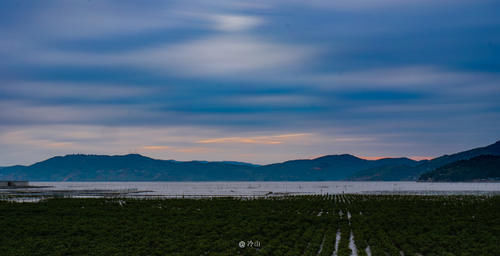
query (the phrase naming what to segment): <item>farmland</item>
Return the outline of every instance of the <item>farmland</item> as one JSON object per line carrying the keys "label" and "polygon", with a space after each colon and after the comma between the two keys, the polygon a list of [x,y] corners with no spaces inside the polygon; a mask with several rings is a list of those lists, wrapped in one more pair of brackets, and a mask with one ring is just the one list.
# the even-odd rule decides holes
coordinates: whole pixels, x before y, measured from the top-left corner
{"label": "farmland", "polygon": [[55,198],[35,203],[20,203],[0,201],[0,255],[322,255],[394,255],[497,255],[500,249],[500,196],[462,196],[373,195],[338,194],[263,198],[163,199],[90,198],[85,199]]}

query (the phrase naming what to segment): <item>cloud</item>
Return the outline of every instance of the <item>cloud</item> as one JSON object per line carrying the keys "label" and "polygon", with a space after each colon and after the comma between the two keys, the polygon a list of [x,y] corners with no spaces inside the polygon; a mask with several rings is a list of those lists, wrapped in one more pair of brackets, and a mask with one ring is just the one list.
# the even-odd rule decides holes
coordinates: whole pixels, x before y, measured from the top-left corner
{"label": "cloud", "polygon": [[[11,135],[18,141],[0,142],[0,159],[20,159],[26,151],[35,156],[76,152],[114,153],[143,152],[162,158],[192,158],[230,159],[271,162],[327,153],[354,153],[364,155],[435,155],[452,152],[459,142],[461,150],[498,140],[500,83],[498,55],[498,1],[400,1],[392,0],[370,1],[257,1],[239,2],[222,0],[189,2],[181,1],[137,3],[102,0],[77,2],[56,1],[16,5],[0,2],[0,85],[0,132],[25,131],[24,137]],[[315,135],[282,139],[279,134],[311,133]],[[31,140],[35,144],[22,144]]]}
{"label": "cloud", "polygon": [[327,74],[318,74],[307,76],[301,78],[303,82],[307,81],[321,86],[324,88],[338,89],[337,88],[386,88],[417,89],[434,88],[438,85],[443,86],[460,87],[465,85],[469,86],[480,83],[489,83],[493,80],[500,80],[500,76],[485,72],[468,72],[447,70],[439,67],[431,66],[404,66],[402,67],[379,68],[359,70]]}
{"label": "cloud", "polygon": [[[14,22],[14,26],[1,26],[0,31],[18,39],[28,39],[45,42],[53,42],[53,40],[68,40],[72,41],[79,40],[120,37],[126,35],[140,35],[155,32],[163,32],[178,29],[212,29],[224,32],[234,32],[248,30],[265,23],[262,18],[246,13],[250,10],[260,9],[269,7],[268,3],[259,3],[248,1],[226,1],[222,0],[210,1],[201,1],[195,0],[189,3],[180,1],[150,1],[146,3],[140,3],[125,1],[116,1],[112,0],[71,2],[55,0],[42,3],[31,2],[25,6],[6,6],[5,21]],[[19,33],[19,29],[30,32],[28,33]],[[23,19],[23,22],[16,22],[16,19]]]}
{"label": "cloud", "polygon": [[[291,1],[300,6],[309,6],[315,8],[325,8],[332,9],[353,11],[366,10],[381,9],[390,7],[391,8],[395,8],[416,7],[423,6],[427,7],[436,5],[436,1],[428,0],[408,0],[404,1],[394,0],[339,0],[335,1],[321,0],[313,0],[309,1]],[[465,1],[459,1],[443,0],[437,4],[458,4]],[[290,1],[285,1],[286,3],[290,3]]]}
{"label": "cloud", "polygon": [[294,139],[306,137],[312,135],[305,133],[299,133],[297,134],[286,134],[267,136],[240,137],[230,137],[216,138],[199,140],[198,143],[204,144],[223,143],[230,143],[253,144],[264,144],[268,145],[281,144]]}
{"label": "cloud", "polygon": [[215,151],[215,149],[211,148],[193,146],[185,147],[176,147],[161,145],[154,145],[150,146],[143,146],[142,149],[149,153],[149,152],[156,151],[165,151],[181,153],[188,154],[198,154],[207,153]]}
{"label": "cloud", "polygon": [[117,58],[133,63],[141,63],[149,66],[154,69],[169,69],[185,75],[229,75],[265,73],[275,72],[285,69],[292,69],[301,67],[310,59],[315,50],[311,48],[277,43],[250,36],[215,36],[207,38],[170,46],[163,48],[148,50],[142,52],[132,53],[131,55]]}
{"label": "cloud", "polygon": [[319,52],[317,48],[276,42],[249,35],[219,35],[175,44],[170,44],[114,54],[108,52],[104,54],[57,51],[37,53],[26,57],[28,62],[49,65],[61,65],[103,67],[133,67],[173,75],[179,75],[191,77],[209,76],[222,76],[229,77],[243,75],[271,74],[279,72],[298,70],[308,65]]}
{"label": "cloud", "polygon": [[144,97],[154,93],[151,89],[137,86],[114,84],[99,83],[51,82],[21,81],[6,81],[0,85],[0,99],[7,98],[12,101],[14,99],[50,102],[54,103],[60,100],[71,100],[76,103],[81,102],[107,102],[111,100],[118,100],[129,99],[137,97]]}
{"label": "cloud", "polygon": [[[49,124],[99,124],[117,125],[129,123],[138,124],[144,122],[149,122],[146,120],[157,120],[162,117],[166,117],[167,114],[156,113],[152,111],[148,111],[148,106],[143,105],[125,108],[119,104],[107,104],[103,103],[87,104],[82,105],[69,103],[49,103],[31,102],[24,100],[2,100],[0,103],[0,118],[2,125],[17,125],[22,124],[26,125]],[[139,119],[143,121],[138,123]]]}
{"label": "cloud", "polygon": [[80,2],[50,1],[37,6],[32,15],[26,18],[25,25],[39,29],[34,33],[38,34],[42,33],[53,38],[65,38],[69,39],[84,38],[91,38],[99,36],[109,36],[141,32],[160,29],[176,27],[184,23],[185,21],[182,16],[172,11],[174,5],[164,2],[157,2],[153,5],[140,3],[122,2],[118,3],[111,1],[86,1]]}
{"label": "cloud", "polygon": [[[268,135],[255,135],[233,131],[194,126],[145,126],[141,127],[121,125],[117,127],[97,125],[51,125],[14,126],[8,127],[0,126],[0,166],[15,164],[30,164],[53,156],[76,153],[95,154],[117,154],[138,153],[160,159],[191,160],[211,160],[215,161],[228,160],[258,163],[270,163],[294,159],[301,159],[305,156],[319,156],[327,154],[349,153],[364,156],[391,156],[395,155],[408,156],[438,156],[444,153],[455,152],[492,143],[487,137],[482,137],[481,142],[474,139],[464,144],[456,143],[455,138],[450,141],[440,133],[434,134],[420,130],[421,135],[394,133],[390,130],[385,130],[385,134],[372,131],[373,140],[366,137],[369,132],[352,129],[334,129],[330,127],[322,127],[322,131]],[[440,142],[430,149],[427,144],[434,139]],[[450,133],[455,137],[465,135],[458,133]],[[206,138],[214,138],[207,143],[199,143],[203,140],[211,140]]]}
{"label": "cloud", "polygon": [[375,139],[373,138],[354,137],[341,137],[339,138],[334,138],[333,140],[336,142],[359,142],[368,141],[372,141]]}
{"label": "cloud", "polygon": [[[105,127],[97,125],[34,125],[32,126],[17,126],[6,129],[4,126],[0,131],[0,165],[19,164],[30,164],[57,155],[62,155],[74,153],[97,154],[116,154],[139,153],[161,159],[190,160],[237,160],[263,163],[272,162],[277,153],[266,149],[259,153],[252,147],[245,147],[231,142],[229,146],[216,144],[202,146],[197,142],[206,137],[227,134],[227,132],[189,126],[177,127],[132,127],[128,126],[112,127]],[[273,136],[258,136],[252,139],[259,140],[270,139],[283,142],[293,142],[301,137],[306,138],[306,134],[284,134]],[[284,160],[289,156],[285,153],[279,153]],[[235,152],[239,153],[241,157],[235,157]],[[254,159],[249,156],[259,156]],[[260,144],[250,144],[256,146]]]}
{"label": "cloud", "polygon": [[155,145],[153,146],[143,146],[142,148],[146,150],[164,150],[171,149],[171,147],[169,146],[159,145]]}
{"label": "cloud", "polygon": [[255,17],[249,16],[237,15],[233,15],[219,14],[210,16],[215,23],[215,28],[222,31],[228,32],[232,32],[245,31],[253,28],[263,24],[264,23],[263,19]]}

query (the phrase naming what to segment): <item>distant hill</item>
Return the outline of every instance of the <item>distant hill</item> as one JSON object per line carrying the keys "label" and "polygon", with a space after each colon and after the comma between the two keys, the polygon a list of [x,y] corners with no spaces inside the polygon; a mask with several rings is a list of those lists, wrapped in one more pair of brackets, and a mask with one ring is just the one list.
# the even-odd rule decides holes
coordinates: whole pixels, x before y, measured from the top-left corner
{"label": "distant hill", "polygon": [[294,160],[261,166],[247,163],[227,161],[212,162],[208,161],[187,161],[163,160],[154,159],[137,154],[109,156],[105,155],[87,155],[79,154],[75,155],[57,156],[29,166],[13,166],[0,168],[0,179],[18,179],[34,181],[304,181],[367,180],[392,181],[405,180],[416,180],[424,173],[453,162],[465,160],[481,155],[500,155],[500,142],[488,146],[423,161],[416,161],[406,158],[388,158],[377,160],[366,160],[348,154],[338,155],[329,155],[313,159]]}
{"label": "distant hill", "polygon": [[417,162],[407,158],[388,158],[377,160],[369,160],[361,159],[351,155],[345,154],[343,155],[331,155],[309,160],[294,160],[276,164],[267,165],[262,167],[263,173],[274,173],[278,174],[282,177],[287,177],[292,180],[344,180],[353,175],[353,174],[362,170],[389,165],[411,164]]}
{"label": "distant hill", "polygon": [[44,161],[28,166],[20,166],[6,167],[0,171],[0,179],[18,179],[34,181],[280,181],[284,180],[291,181],[305,181],[338,180],[345,179],[360,170],[391,164],[398,164],[412,162],[414,160],[397,158],[393,159],[369,160],[361,159],[351,155],[331,155],[309,160],[294,160],[281,163],[260,166],[238,162],[221,162],[191,161],[185,162],[170,160],[158,160],[136,154],[118,156],[94,155],[71,155],[54,157]]}
{"label": "distant hill", "polygon": [[500,141],[498,141],[491,145],[449,155],[445,155],[431,160],[421,161],[414,165],[405,164],[399,166],[391,165],[387,165],[364,170],[359,171],[349,178],[349,180],[365,181],[376,180],[387,181],[410,180],[416,180],[424,173],[434,170],[439,167],[461,160],[465,160],[482,155],[500,155]]}
{"label": "distant hill", "polygon": [[449,181],[447,182],[471,181],[500,180],[500,156],[486,155],[482,155],[466,160],[461,160],[448,164],[447,164],[432,171],[422,174],[419,179],[421,181]]}
{"label": "distant hill", "polygon": [[198,161],[196,162],[207,163],[221,163],[237,165],[250,166],[256,167],[261,165],[249,163],[236,161]]}
{"label": "distant hill", "polygon": [[167,181],[171,180],[176,181],[186,181],[197,180],[201,181],[216,180],[227,180],[240,179],[245,175],[246,171],[252,169],[250,165],[246,166],[241,164],[232,164],[221,162],[211,162],[195,161],[183,162],[171,160],[160,160],[154,159],[137,154],[111,156],[103,155],[80,155],[73,155],[59,156],[28,166],[20,166],[6,167],[0,171],[0,179],[21,179],[33,181]]}

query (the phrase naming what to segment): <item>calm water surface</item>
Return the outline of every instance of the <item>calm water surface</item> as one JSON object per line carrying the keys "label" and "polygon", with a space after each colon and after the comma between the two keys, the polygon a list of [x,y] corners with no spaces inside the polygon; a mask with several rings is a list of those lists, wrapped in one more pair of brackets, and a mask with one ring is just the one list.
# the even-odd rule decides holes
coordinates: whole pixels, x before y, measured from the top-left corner
{"label": "calm water surface", "polygon": [[289,194],[325,194],[354,193],[368,194],[379,193],[402,194],[479,194],[500,193],[500,183],[435,183],[413,182],[352,182],[336,181],[334,182],[32,182],[31,184],[37,186],[51,186],[41,190],[66,190],[75,191],[106,190],[132,192],[131,195],[138,196],[254,196]]}

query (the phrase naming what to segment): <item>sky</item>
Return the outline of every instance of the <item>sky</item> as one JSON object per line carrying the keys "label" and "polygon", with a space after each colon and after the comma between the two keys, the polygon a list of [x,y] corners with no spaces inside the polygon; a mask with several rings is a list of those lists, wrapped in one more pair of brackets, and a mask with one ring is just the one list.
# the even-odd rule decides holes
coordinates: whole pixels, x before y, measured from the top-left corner
{"label": "sky", "polygon": [[21,1],[5,0],[0,2],[0,165],[29,164],[54,156],[77,153],[92,154],[119,154],[138,153],[155,158],[183,160],[233,160],[262,164],[332,154],[348,153],[367,158],[408,156],[417,159],[429,158],[490,144],[500,139],[500,1],[480,0],[309,0],[254,0],[110,1],[104,0],[50,1]]}

